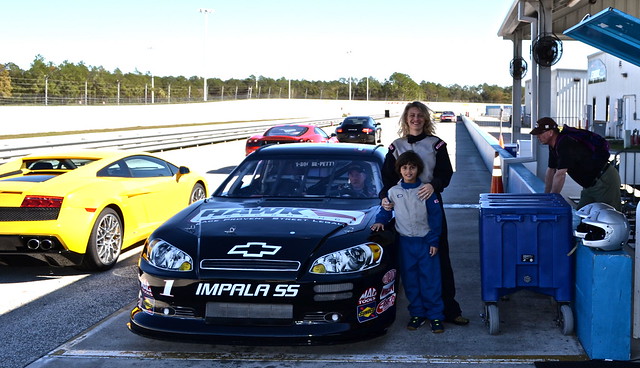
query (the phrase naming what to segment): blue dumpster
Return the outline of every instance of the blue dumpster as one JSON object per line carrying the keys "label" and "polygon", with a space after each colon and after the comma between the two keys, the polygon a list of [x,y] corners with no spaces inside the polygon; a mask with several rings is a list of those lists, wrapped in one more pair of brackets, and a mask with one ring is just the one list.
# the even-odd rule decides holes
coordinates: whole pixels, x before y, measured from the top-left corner
{"label": "blue dumpster", "polygon": [[499,330],[499,319],[497,303],[501,297],[522,289],[526,289],[553,297],[559,304],[559,317],[563,333],[568,334],[573,333],[573,314],[568,304],[572,301],[574,286],[574,260],[569,254],[576,243],[572,233],[572,208],[561,195],[549,193],[542,194],[486,193],[480,195],[480,222],[479,226],[480,244],[482,298],[485,303],[485,318],[491,334],[497,334]]}

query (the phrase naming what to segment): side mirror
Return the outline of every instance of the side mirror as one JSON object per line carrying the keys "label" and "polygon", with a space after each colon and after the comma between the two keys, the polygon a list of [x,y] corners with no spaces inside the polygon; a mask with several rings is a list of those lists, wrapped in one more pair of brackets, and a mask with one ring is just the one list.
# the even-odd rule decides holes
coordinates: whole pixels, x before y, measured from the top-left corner
{"label": "side mirror", "polygon": [[189,168],[184,166],[180,166],[179,169],[179,174],[183,174],[182,175],[190,173],[190,169]]}

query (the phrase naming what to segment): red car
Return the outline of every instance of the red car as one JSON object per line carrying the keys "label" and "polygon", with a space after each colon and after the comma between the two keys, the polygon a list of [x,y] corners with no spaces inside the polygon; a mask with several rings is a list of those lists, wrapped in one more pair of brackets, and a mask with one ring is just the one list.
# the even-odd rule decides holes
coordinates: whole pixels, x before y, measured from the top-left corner
{"label": "red car", "polygon": [[456,122],[457,118],[453,111],[444,111],[440,116],[440,121],[443,122],[445,121]]}
{"label": "red car", "polygon": [[338,143],[338,139],[336,138],[335,134],[329,135],[322,129],[314,125],[298,124],[289,124],[285,125],[279,125],[269,128],[264,134],[251,136],[247,141],[246,146],[246,155],[248,155],[260,147],[265,145],[291,143],[309,142],[322,143]]}

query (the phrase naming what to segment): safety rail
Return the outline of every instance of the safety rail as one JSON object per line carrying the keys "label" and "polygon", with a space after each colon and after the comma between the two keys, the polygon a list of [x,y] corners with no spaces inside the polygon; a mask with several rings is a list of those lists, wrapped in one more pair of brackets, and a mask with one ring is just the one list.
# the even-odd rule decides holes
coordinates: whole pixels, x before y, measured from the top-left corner
{"label": "safety rail", "polygon": [[[244,139],[263,132],[270,126],[281,124],[292,124],[297,123],[314,125],[320,127],[330,126],[339,124],[344,118],[333,118],[329,119],[309,120],[276,120],[261,122],[251,122],[251,125],[232,123],[222,125],[218,124],[212,128],[202,128],[202,126],[192,126],[131,130],[122,130],[106,133],[90,133],[81,140],[74,138],[78,135],[54,136],[46,137],[46,142],[42,137],[30,139],[26,138],[13,140],[9,143],[0,140],[0,164],[17,157],[22,157],[40,150],[54,148],[91,149],[109,149],[138,150],[150,152],[157,152]],[[382,118],[384,115],[380,115],[373,118]]]}

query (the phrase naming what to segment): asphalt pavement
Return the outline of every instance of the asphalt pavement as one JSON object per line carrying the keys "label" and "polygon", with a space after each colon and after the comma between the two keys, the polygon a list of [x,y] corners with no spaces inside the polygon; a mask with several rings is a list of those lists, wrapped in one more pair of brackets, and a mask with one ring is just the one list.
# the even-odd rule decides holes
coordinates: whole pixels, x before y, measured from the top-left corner
{"label": "asphalt pavement", "polygon": [[500,334],[491,335],[481,316],[484,312],[484,304],[481,298],[479,231],[479,195],[490,191],[491,175],[484,165],[463,124],[457,123],[439,123],[438,135],[447,141],[455,172],[451,184],[443,194],[449,228],[450,252],[457,285],[457,298],[463,310],[463,315],[472,320],[468,326],[445,324],[446,330],[444,334],[432,334],[428,327],[409,332],[405,327],[409,318],[404,295],[399,296],[397,319],[386,335],[362,342],[327,346],[258,346],[214,345],[150,339],[133,334],[127,328],[128,316],[134,301],[31,364],[28,368],[87,367],[126,367],[142,365],[146,367],[205,367],[218,366],[251,367],[262,366],[283,367],[383,367],[393,362],[409,367],[430,365],[449,368],[468,367],[470,363],[475,367],[533,367],[536,361],[581,361],[589,359],[575,335],[563,335],[557,323],[557,304],[549,297],[525,290],[519,291],[499,302],[500,318]]}

